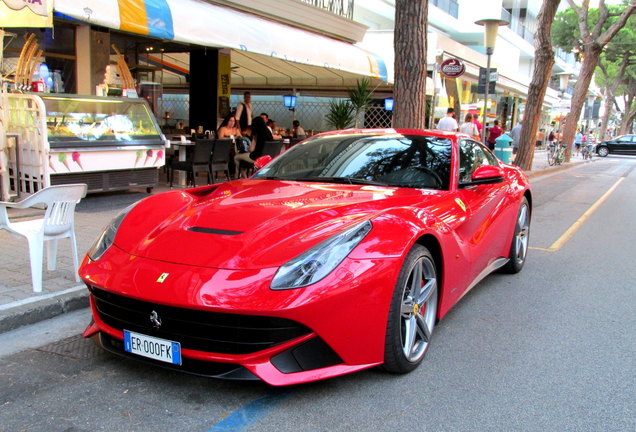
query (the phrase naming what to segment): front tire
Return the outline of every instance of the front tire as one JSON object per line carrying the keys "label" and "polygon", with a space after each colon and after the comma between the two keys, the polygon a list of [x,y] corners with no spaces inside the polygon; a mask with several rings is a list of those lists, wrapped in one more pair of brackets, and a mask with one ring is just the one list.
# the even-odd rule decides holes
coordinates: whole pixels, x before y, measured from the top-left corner
{"label": "front tire", "polygon": [[512,274],[520,272],[525,264],[528,249],[530,226],[530,207],[526,198],[524,197],[521,202],[515,226],[515,230],[512,239],[509,255],[509,261],[502,269],[503,272]]}
{"label": "front tire", "polygon": [[600,157],[604,157],[608,156],[609,152],[609,151],[608,147],[604,146],[600,146],[597,151],[597,153]]}
{"label": "front tire", "polygon": [[420,245],[415,245],[407,255],[398,278],[391,303],[388,319],[385,343],[384,369],[392,373],[406,373],[415,369],[421,362],[428,348],[437,317],[438,297],[437,272],[434,260],[428,249]]}

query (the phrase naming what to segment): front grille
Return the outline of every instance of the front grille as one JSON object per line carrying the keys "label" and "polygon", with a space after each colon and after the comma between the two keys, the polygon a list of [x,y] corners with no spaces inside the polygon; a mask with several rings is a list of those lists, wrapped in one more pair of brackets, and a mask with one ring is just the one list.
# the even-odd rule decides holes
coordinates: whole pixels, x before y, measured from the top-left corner
{"label": "front grille", "polygon": [[[122,331],[127,330],[179,342],[182,348],[224,354],[248,354],[269,348],[310,333],[308,328],[296,322],[281,318],[221,313],[173,307],[129,298],[92,287],[91,291],[99,318],[109,326]],[[162,321],[160,328],[156,329],[151,321],[150,316],[154,310]]]}

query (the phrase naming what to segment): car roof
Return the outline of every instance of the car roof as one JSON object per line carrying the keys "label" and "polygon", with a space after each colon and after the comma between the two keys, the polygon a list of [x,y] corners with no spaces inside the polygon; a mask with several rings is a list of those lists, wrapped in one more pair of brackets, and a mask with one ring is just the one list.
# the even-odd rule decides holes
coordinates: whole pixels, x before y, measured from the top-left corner
{"label": "car roof", "polygon": [[468,135],[460,133],[436,129],[420,129],[398,128],[349,128],[351,129],[337,130],[320,133],[319,136],[342,135],[348,134],[355,135],[359,134],[362,135],[393,135],[395,134],[408,135],[431,136],[443,138],[456,139],[460,137],[469,137]]}

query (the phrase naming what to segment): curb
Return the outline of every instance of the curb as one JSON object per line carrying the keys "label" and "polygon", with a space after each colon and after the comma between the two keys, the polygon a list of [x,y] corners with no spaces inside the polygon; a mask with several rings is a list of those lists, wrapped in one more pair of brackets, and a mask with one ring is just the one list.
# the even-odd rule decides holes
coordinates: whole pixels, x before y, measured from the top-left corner
{"label": "curb", "polygon": [[25,304],[19,304],[0,310],[0,333],[2,333],[55,317],[59,315],[89,306],[88,291],[85,286],[79,286],[71,290],[68,290],[58,295],[41,299],[36,299],[32,302]]}
{"label": "curb", "polygon": [[594,158],[589,161],[582,161],[584,160],[579,161],[569,162],[566,164],[548,168],[536,171],[531,170],[529,171],[523,171],[529,179],[546,175],[561,171],[589,162],[595,162],[599,160],[598,158]]}

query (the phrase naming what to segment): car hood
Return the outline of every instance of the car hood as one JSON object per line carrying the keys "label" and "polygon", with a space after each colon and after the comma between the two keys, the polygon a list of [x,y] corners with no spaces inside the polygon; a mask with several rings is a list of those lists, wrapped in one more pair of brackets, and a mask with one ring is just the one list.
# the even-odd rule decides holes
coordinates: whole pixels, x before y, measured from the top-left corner
{"label": "car hood", "polygon": [[434,191],[366,186],[247,179],[196,189],[169,192],[146,198],[131,210],[122,223],[115,238],[115,245],[132,255],[163,261],[198,266],[231,269],[254,269],[278,267],[323,240],[349,227],[369,219],[380,213],[396,207],[410,206],[427,198],[434,199]]}

